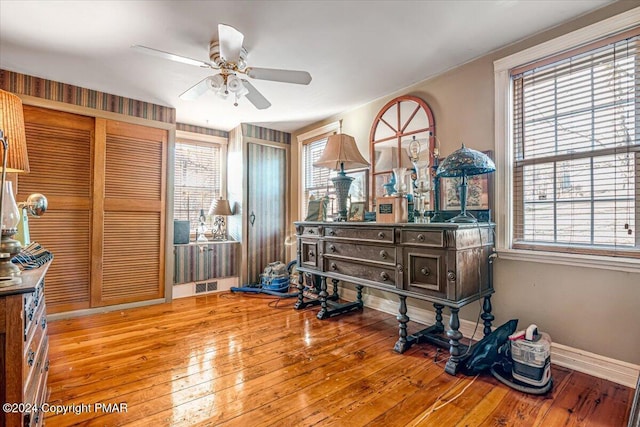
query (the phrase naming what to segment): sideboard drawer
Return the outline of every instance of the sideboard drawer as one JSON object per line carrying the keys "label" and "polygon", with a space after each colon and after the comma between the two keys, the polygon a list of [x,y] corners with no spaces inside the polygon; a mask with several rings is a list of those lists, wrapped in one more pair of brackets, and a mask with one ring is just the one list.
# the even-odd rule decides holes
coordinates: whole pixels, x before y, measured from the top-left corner
{"label": "sideboard drawer", "polygon": [[446,251],[442,250],[434,250],[430,251],[420,250],[405,250],[405,259],[407,263],[406,270],[406,290],[424,295],[442,298],[447,298],[449,284],[446,278]]}
{"label": "sideboard drawer", "polygon": [[324,230],[324,236],[330,238],[339,238],[377,242],[394,243],[394,228],[375,228],[353,227],[346,227],[326,226]]}
{"label": "sideboard drawer", "polygon": [[299,239],[300,255],[300,262],[302,266],[309,268],[317,269],[319,267],[318,262],[320,255],[318,251],[318,241],[313,239]]}
{"label": "sideboard drawer", "polygon": [[324,255],[329,256],[336,255],[342,257],[346,257],[371,262],[388,264],[395,268],[396,260],[396,248],[393,246],[375,245],[371,245],[333,241],[324,241]]}
{"label": "sideboard drawer", "polygon": [[331,273],[336,273],[344,275],[351,276],[389,286],[389,287],[396,288],[396,272],[395,268],[388,267],[381,267],[349,262],[341,260],[326,258],[326,256],[324,261],[325,267],[324,271]]}
{"label": "sideboard drawer", "polygon": [[444,231],[440,230],[403,230],[401,232],[401,243],[404,243],[414,245],[439,248],[444,247]]}
{"label": "sideboard drawer", "polygon": [[306,226],[302,226],[299,234],[302,236],[309,237],[319,237],[321,233],[320,232],[320,227],[318,226],[310,226],[304,225]]}

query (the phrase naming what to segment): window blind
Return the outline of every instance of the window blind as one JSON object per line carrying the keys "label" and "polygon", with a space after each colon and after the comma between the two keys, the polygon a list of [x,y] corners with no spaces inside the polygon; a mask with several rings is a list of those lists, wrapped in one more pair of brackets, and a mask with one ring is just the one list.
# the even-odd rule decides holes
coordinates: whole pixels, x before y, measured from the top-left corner
{"label": "window blind", "polygon": [[324,168],[313,167],[313,163],[318,160],[324,150],[327,142],[327,138],[323,138],[304,145],[303,154],[303,174],[304,178],[303,199],[303,218],[307,217],[307,211],[308,203],[312,196],[316,200],[333,194],[333,184],[328,180],[336,175],[336,171]]}
{"label": "window blind", "polygon": [[221,193],[221,150],[219,145],[208,143],[182,142],[175,143],[175,168],[174,191],[174,219],[190,221],[191,230],[195,230],[199,223],[199,213],[202,208],[207,215],[212,200],[217,199]]}
{"label": "window blind", "polygon": [[640,86],[639,33],[637,29],[607,43],[594,43],[592,48],[581,48],[552,62],[546,61],[519,69],[517,74],[512,72],[514,164],[513,187],[513,247],[535,249],[604,255],[640,257],[640,240],[637,233],[640,223],[640,132],[639,90]]}

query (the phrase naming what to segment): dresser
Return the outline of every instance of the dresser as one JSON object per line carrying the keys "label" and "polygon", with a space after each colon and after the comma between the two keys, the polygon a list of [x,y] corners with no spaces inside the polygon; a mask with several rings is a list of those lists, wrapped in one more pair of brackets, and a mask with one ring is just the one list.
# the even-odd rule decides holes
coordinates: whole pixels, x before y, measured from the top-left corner
{"label": "dresser", "polygon": [[[376,288],[399,296],[399,338],[393,349],[401,353],[417,342],[428,342],[449,348],[450,356],[445,368],[448,373],[455,374],[458,370],[462,355],[467,348],[460,341],[463,337],[459,329],[459,309],[467,304],[483,298],[481,317],[485,336],[491,332],[491,323],[494,319],[490,297],[493,292],[492,267],[495,223],[458,224],[450,223],[415,224],[387,224],[367,222],[296,222],[298,270],[303,273],[300,277],[297,310],[313,304],[321,305],[317,317],[323,319],[363,307],[362,287]],[[435,323],[422,331],[408,335],[407,297],[432,302],[435,312]],[[340,281],[354,284],[356,288],[356,302],[338,303],[338,285]],[[315,300],[306,298],[309,294],[304,279],[305,275],[319,278],[319,291]],[[449,329],[445,332],[442,314],[445,308],[450,312]],[[332,283],[331,295],[328,291],[327,279]]]}
{"label": "dresser", "polygon": [[47,325],[44,288],[44,278],[50,262],[39,268],[22,272],[22,284],[8,287],[0,287],[0,373],[0,401],[11,405],[9,412],[4,408],[0,415],[0,425],[9,427],[16,426],[35,426],[43,424],[44,414],[30,409],[43,405],[48,397],[47,380],[49,363],[48,358],[48,348]]}

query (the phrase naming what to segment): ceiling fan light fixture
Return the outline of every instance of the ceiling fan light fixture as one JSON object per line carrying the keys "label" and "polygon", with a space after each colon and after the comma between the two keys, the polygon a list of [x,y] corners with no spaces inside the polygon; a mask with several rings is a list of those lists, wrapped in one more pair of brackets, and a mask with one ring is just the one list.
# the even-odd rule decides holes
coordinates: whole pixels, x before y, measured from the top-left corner
{"label": "ceiling fan light fixture", "polygon": [[240,79],[234,74],[232,74],[228,76],[227,81],[227,86],[229,91],[233,93],[239,93],[244,87]]}
{"label": "ceiling fan light fixture", "polygon": [[225,82],[224,78],[221,74],[217,74],[217,75],[210,77],[209,80],[210,87],[215,91],[219,90],[224,86]]}

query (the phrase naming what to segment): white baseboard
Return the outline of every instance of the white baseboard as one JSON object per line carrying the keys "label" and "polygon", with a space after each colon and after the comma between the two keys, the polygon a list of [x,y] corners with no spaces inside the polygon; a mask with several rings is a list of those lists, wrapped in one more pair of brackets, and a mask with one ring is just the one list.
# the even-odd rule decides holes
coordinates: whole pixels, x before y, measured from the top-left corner
{"label": "white baseboard", "polygon": [[231,287],[239,285],[239,277],[226,277],[224,278],[217,278],[208,280],[205,282],[217,282],[217,288],[215,291],[196,293],[196,283],[194,282],[186,283],[173,286],[172,293],[173,299],[188,297],[197,295],[201,295],[219,292],[228,291]]}
{"label": "white baseboard", "polygon": [[[640,373],[640,365],[617,360],[557,343],[552,343],[551,356],[551,363],[600,378],[606,379],[631,388],[635,389]],[[397,301],[379,297],[374,295],[364,294],[363,298],[364,306],[397,316],[399,304]],[[435,321],[435,312],[406,304],[408,305],[407,314],[412,321],[426,325],[432,325]],[[476,326],[476,322],[460,319],[460,326],[459,331],[466,337],[473,337],[476,341],[483,337],[483,325],[482,321]],[[356,292],[351,289],[341,288],[341,298],[353,302],[356,298]],[[447,327],[449,316],[443,313],[443,321]]]}

